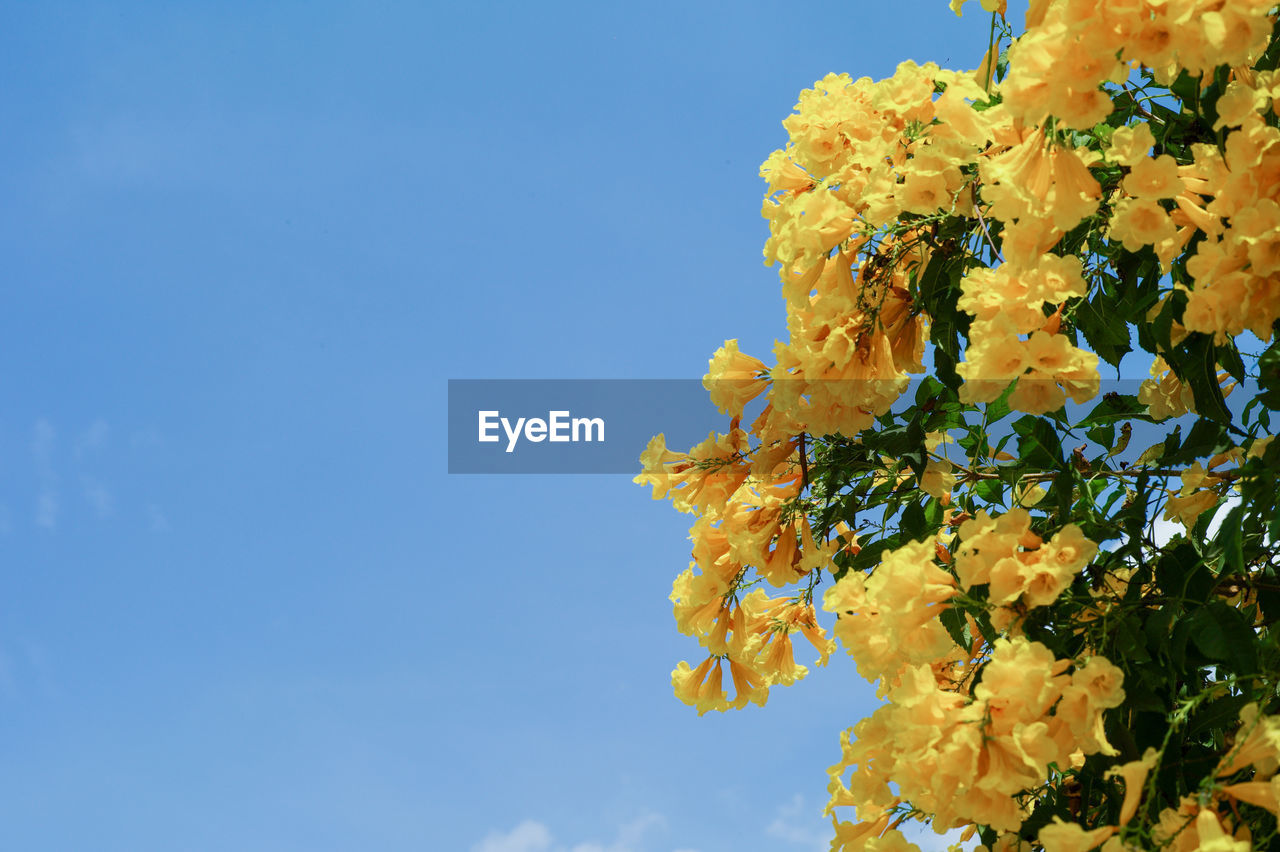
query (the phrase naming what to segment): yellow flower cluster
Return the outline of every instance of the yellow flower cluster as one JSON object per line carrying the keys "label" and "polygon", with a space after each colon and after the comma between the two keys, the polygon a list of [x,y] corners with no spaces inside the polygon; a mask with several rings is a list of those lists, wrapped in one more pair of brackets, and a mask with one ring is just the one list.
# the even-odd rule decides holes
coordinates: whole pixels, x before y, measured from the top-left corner
{"label": "yellow flower cluster", "polygon": [[[1220,100],[1219,125],[1233,128],[1226,137],[1223,152],[1210,145],[1194,146],[1195,162],[1178,168],[1189,190],[1178,197],[1178,210],[1205,236],[1186,265],[1195,282],[1182,321],[1188,330],[1215,334],[1221,340],[1248,330],[1268,340],[1274,320],[1280,316],[1280,204],[1280,130],[1265,121],[1262,113],[1271,110],[1271,99],[1280,81],[1270,74],[1239,69]],[[1186,200],[1192,192],[1211,200],[1194,205]]]}
{"label": "yellow flower cluster", "polygon": [[[969,108],[969,101],[986,95],[970,76],[906,62],[888,79],[877,82],[832,74],[801,94],[795,113],[783,122],[791,139],[787,148],[773,153],[760,169],[770,186],[763,210],[772,230],[764,251],[767,263],[778,263],[787,302],[789,342],[778,345],[770,399],[780,431],[853,434],[869,426],[905,390],[907,372],[919,372],[927,330],[926,319],[911,299],[908,284],[930,259],[925,244],[916,233],[876,234],[904,213],[926,215],[972,211],[972,195],[961,167],[972,162],[989,135],[983,116]],[[933,132],[926,130],[941,116],[955,116],[955,124]],[[946,92],[935,100],[937,86],[946,86]]]}
{"label": "yellow flower cluster", "polygon": [[1027,815],[1025,792],[1044,782],[1051,763],[1063,768],[1079,764],[1088,753],[1115,754],[1102,732],[1102,712],[1123,702],[1122,676],[1118,668],[1097,656],[1074,666],[1070,660],[1058,660],[1041,644],[1018,638],[997,640],[971,697],[939,683],[928,666],[908,666],[889,694],[889,702],[842,736],[842,759],[830,768],[831,807],[853,806],[860,821],[874,820],[904,800],[932,816],[936,831],[977,822],[1007,832],[1016,831]]}
{"label": "yellow flower cluster", "polygon": [[978,269],[964,280],[964,309],[976,316],[965,375],[969,401],[990,401],[1021,376],[1013,406],[1036,414],[1059,407],[1068,395],[1078,402],[1097,394],[1096,356],[1076,348],[1057,332],[1057,315],[1047,318],[1042,307],[1086,295],[1079,261],[1044,254],[1069,229],[1097,210],[1101,190],[1087,167],[1098,157],[1062,144],[1051,145],[1042,125],[1026,126],[1003,105],[986,103],[990,96],[972,76],[904,62],[893,77],[877,83],[832,74],[802,94],[794,115],[785,121],[792,144],[770,156],[761,170],[771,185],[764,211],[772,226],[765,260],[780,263],[788,311],[789,343],[778,345],[774,377],[792,379],[770,397],[775,407],[791,416],[789,425],[817,432],[857,432],[886,410],[906,386],[906,373],[918,371],[926,327],[924,314],[910,301],[908,282],[925,267],[933,251],[918,232],[875,234],[902,215],[975,215],[976,169],[989,214],[1005,222],[1005,263],[998,270]]}
{"label": "yellow flower cluster", "polygon": [[971,328],[971,344],[964,363],[956,369],[965,382],[961,388],[961,400],[967,402],[989,402],[999,397],[1012,381],[1018,381],[1009,401],[1012,408],[1039,415],[1062,407],[1068,395],[1078,403],[1096,397],[1100,385],[1096,355],[1077,348],[1056,331],[1057,315],[1046,318],[1041,307],[1047,302],[1057,303],[1086,294],[1078,258],[1044,255],[1032,266],[1022,269],[1009,262],[996,269],[977,268],[962,280],[963,294],[957,305],[975,318]]}
{"label": "yellow flower cluster", "polygon": [[[890,702],[844,735],[842,760],[831,768],[831,807],[853,805],[860,820],[870,821],[904,801],[933,816],[939,829],[976,822],[1014,832],[1026,816],[1017,795],[1043,781],[1050,762],[1066,768],[1091,753],[1115,754],[1102,732],[1101,712],[1122,702],[1121,671],[1100,656],[1090,657],[1068,675],[1072,660],[1056,660],[1046,647],[1023,638],[998,640],[985,661],[980,641],[971,654],[956,645],[937,617],[955,595],[981,584],[1007,625],[1029,608],[1051,604],[1098,551],[1074,524],[1062,528],[1047,543],[1030,530],[1030,514],[1019,508],[993,519],[985,511],[959,525],[961,543],[954,557],[936,541],[924,540],[885,553],[872,574],[848,573],[824,594],[824,609],[839,614],[834,634],[854,658],[863,677],[876,680]],[[968,681],[977,673],[981,679],[968,698]],[[953,562],[954,575],[934,562]]]}
{"label": "yellow flower cluster", "polygon": [[959,591],[954,576],[933,563],[936,545],[928,540],[909,544],[895,551],[885,551],[880,563],[870,576],[854,572],[847,574],[824,594],[823,609],[839,614],[834,633],[857,663],[859,672],[866,680],[882,682],[881,693],[895,684],[903,671],[910,665],[942,666],[949,662],[959,662],[960,651],[937,618],[944,604]]}
{"label": "yellow flower cluster", "polygon": [[[825,664],[835,646],[816,621],[813,605],[799,597],[769,597],[761,588],[746,592],[750,570],[774,588],[782,588],[829,564],[840,540],[816,542],[806,516],[786,514],[790,503],[798,496],[802,483],[792,460],[797,448],[793,442],[751,455],[744,432],[736,428],[726,435],[713,435],[684,455],[667,450],[662,434],[653,438],[641,459],[644,469],[635,481],[652,486],[655,498],[669,497],[677,508],[697,516],[690,532],[693,561],[674,581],[671,599],[678,630],[697,637],[709,656],[696,668],[682,661],[671,674],[675,695],[702,713],[764,703],[771,684],[789,685],[807,674],[807,669],[795,662],[792,633],[799,633],[819,651],[819,665]],[[723,686],[723,663],[727,660],[735,695],[731,699]],[[721,386],[726,406],[734,407],[737,392],[727,383]],[[736,346],[719,357],[727,364],[737,356]],[[749,383],[754,370],[750,366],[739,379]]]}
{"label": "yellow flower cluster", "polygon": [[962,543],[955,556],[955,570],[961,584],[967,589],[980,585],[988,585],[989,600],[998,606],[1032,608],[1050,604],[1066,589],[1077,574],[1097,554],[1097,545],[1085,537],[1079,527],[1071,523],[1060,530],[1046,543],[1030,529],[1030,514],[1024,509],[1014,509],[994,519],[983,509],[973,518],[965,521],[958,530]]}
{"label": "yellow flower cluster", "polygon": [[1106,152],[1106,161],[1126,169],[1122,184],[1107,204],[1110,237],[1134,252],[1150,245],[1166,265],[1198,233],[1206,235],[1187,268],[1196,282],[1187,308],[1186,329],[1229,335],[1248,329],[1265,339],[1280,311],[1280,289],[1273,282],[1280,265],[1280,130],[1263,120],[1280,78],[1242,66],[1267,43],[1270,4],[1259,0],[1185,0],[1151,3],[1140,0],[1038,0],[1030,5],[1026,31],[1009,49],[1009,74],[999,85],[928,64],[903,63],[892,77],[876,82],[832,73],[801,94],[795,113],[784,122],[791,141],[761,166],[770,188],[763,210],[771,225],[765,262],[779,264],[788,306],[789,343],[778,345],[774,379],[795,379],[773,397],[781,429],[854,432],[865,427],[905,389],[906,373],[918,370],[926,317],[906,296],[908,280],[926,265],[933,250],[916,232],[892,233],[902,216],[983,215],[1002,224],[1000,267],[974,269],[963,279],[964,309],[975,317],[963,372],[966,402],[992,401],[1014,380],[1013,408],[1037,415],[1098,394],[1097,359],[1057,332],[1063,306],[1089,292],[1078,261],[1048,253],[1064,234],[1101,209],[1101,187],[1091,170],[1104,164],[1101,153],[1073,146],[1060,130],[1092,128],[1113,110],[1103,83],[1125,83],[1133,63],[1152,68],[1171,81],[1182,68],[1195,75],[1223,63],[1242,64],[1219,103],[1219,128],[1231,128],[1224,150],[1197,144],[1194,161],[1180,164],[1167,154],[1150,156],[1156,138],[1148,124],[1118,128]]}
{"label": "yellow flower cluster", "polygon": [[1272,5],[1264,0],[1075,0],[1032,0],[1026,16],[1026,32],[1009,50],[1010,70],[1000,89],[1013,116],[1031,126],[1051,115],[1068,128],[1087,130],[1112,113],[1111,100],[1100,88],[1103,83],[1125,81],[1129,64],[1142,64],[1170,83],[1183,68],[1194,76],[1223,64],[1238,65],[1259,54],[1271,32],[1267,15]]}
{"label": "yellow flower cluster", "polygon": [[[1224,339],[1248,331],[1266,340],[1280,312],[1280,139],[1272,101],[1280,97],[1280,74],[1249,70],[1272,34],[1272,3],[1261,0],[1030,0],[1024,33],[1009,47],[1007,75],[996,82],[994,46],[975,73],[905,62],[885,81],[830,74],[802,93],[784,125],[789,142],[765,161],[766,264],[778,266],[787,315],[787,341],[775,344],[772,367],[729,340],[712,356],[703,384],[731,425],[684,453],[669,450],[660,434],[646,448],[638,481],[692,516],[692,560],[670,593],[677,627],[699,641],[707,657],[672,671],[674,693],[701,713],[764,703],[773,685],[789,685],[808,673],[795,659],[796,633],[826,662],[839,640],[887,703],[842,736],[842,757],[830,770],[831,808],[853,806],[857,821],[837,823],[833,850],[915,850],[891,821],[903,812],[927,815],[937,828],[987,826],[1001,834],[991,852],[1031,848],[1017,835],[1042,784],[1078,770],[1088,755],[1117,756],[1104,734],[1103,713],[1123,703],[1122,671],[1092,647],[1067,660],[1024,634],[1030,612],[1060,600],[1099,548],[1073,523],[1041,537],[1027,509],[944,516],[939,534],[884,551],[874,569],[845,572],[822,596],[822,609],[837,615],[832,638],[820,627],[813,603],[815,585],[840,552],[859,553],[852,530],[816,531],[807,513],[808,435],[857,437],[897,402],[923,363],[932,318],[925,270],[951,269],[958,279],[957,309],[971,317],[957,368],[961,404],[991,403],[1007,392],[1010,408],[1040,416],[1099,394],[1098,356],[1082,347],[1087,328],[1075,314],[1095,292],[1114,300],[1100,245],[1154,254],[1167,274],[1179,263],[1149,319],[1186,299],[1181,321],[1168,321],[1174,346],[1196,331]],[[1280,720],[1262,716],[1246,708],[1240,744],[1217,778],[1254,766],[1254,780],[1220,785],[1161,814],[1157,838],[1176,850],[1249,848],[1222,805],[1239,801],[1280,811]],[[1225,87],[1215,105],[1218,145],[1169,146],[1165,120],[1141,107],[1131,79],[1139,65],[1167,86],[1186,74]],[[1092,829],[1059,820],[1043,827],[1037,839],[1046,852],[1122,852],[1121,829],[1135,816],[1146,778],[1162,757],[1154,750],[1111,771],[1125,784],[1119,822]],[[1214,468],[1226,455],[1183,472],[1181,490],[1168,495],[1165,516],[1191,527],[1235,481]],[[1159,357],[1138,397],[1156,420],[1193,411],[1194,397]],[[1116,566],[1081,600],[1080,621],[1104,617],[1127,586],[1132,570]],[[946,507],[957,479],[950,461],[930,456],[915,463],[920,489]],[[906,491],[910,478],[902,465],[870,475],[871,487]],[[1107,126],[1120,87],[1144,122]],[[1023,478],[1017,502],[1032,506],[1045,493],[1039,475]],[[744,429],[745,410],[761,397],[763,411]],[[982,8],[1004,16],[1004,0],[981,0]],[[969,486],[982,475],[961,466]]]}
{"label": "yellow flower cluster", "polygon": [[886,412],[907,386],[907,372],[921,372],[925,330],[923,318],[913,312],[905,281],[914,264],[909,257],[890,273],[878,275],[866,264],[859,266],[855,279],[849,255],[841,252],[825,263],[806,306],[788,308],[789,344],[775,347],[777,363],[769,393],[769,415],[758,431],[763,442],[783,440],[801,432],[852,435],[872,425],[874,416]]}
{"label": "yellow flower cluster", "polygon": [[1181,382],[1163,359],[1157,356],[1149,372],[1153,378],[1143,381],[1138,394],[1138,401],[1147,407],[1150,415],[1158,421],[1195,411],[1193,394],[1190,387]]}

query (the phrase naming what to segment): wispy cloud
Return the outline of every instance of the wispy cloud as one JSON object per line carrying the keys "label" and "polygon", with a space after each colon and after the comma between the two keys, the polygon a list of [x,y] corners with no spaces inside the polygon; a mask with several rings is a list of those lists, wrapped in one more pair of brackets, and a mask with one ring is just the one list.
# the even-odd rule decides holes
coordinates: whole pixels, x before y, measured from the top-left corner
{"label": "wispy cloud", "polygon": [[818,852],[826,852],[830,849],[831,829],[824,822],[819,808],[807,806],[803,796],[797,792],[789,802],[779,807],[774,818],[765,829],[768,835],[793,846]]}
{"label": "wispy cloud", "polygon": [[618,830],[616,838],[610,843],[606,845],[590,842],[577,844],[571,848],[570,852],[636,852],[640,849],[644,836],[651,829],[665,825],[665,819],[656,813],[647,813],[630,822],[623,824]]}
{"label": "wispy cloud", "polygon": [[58,510],[59,506],[57,494],[53,491],[47,489],[42,491],[37,497],[35,513],[35,521],[37,525],[50,530],[56,528]]}
{"label": "wispy cloud", "polygon": [[97,517],[101,519],[109,517],[112,513],[114,503],[112,495],[108,489],[99,481],[91,477],[83,476],[81,482],[83,495]]}
{"label": "wispy cloud", "polygon": [[105,420],[98,418],[85,430],[78,436],[75,443],[74,452],[77,459],[92,451],[105,447],[109,434],[109,427]]}
{"label": "wispy cloud", "polygon": [[[810,850],[814,852],[828,852],[833,834],[830,824],[818,808],[808,805],[803,795],[797,794],[788,803],[779,807],[772,822],[765,829],[766,834],[783,842],[791,848]],[[940,835],[933,831],[931,827],[915,821],[907,821],[898,826],[902,834],[923,852],[944,852],[960,841],[961,830],[955,829]],[[977,844],[976,837],[971,845]]]}
{"label": "wispy cloud", "polygon": [[165,532],[169,530],[169,523],[166,515],[158,505],[154,504],[148,504],[146,508],[150,530],[154,532]]}
{"label": "wispy cloud", "polygon": [[56,527],[59,507],[59,498],[57,488],[57,477],[53,469],[52,461],[56,434],[52,424],[43,418],[36,421],[33,427],[31,451],[39,485],[35,509],[35,521],[38,526],[51,530]]}
{"label": "wispy cloud", "polygon": [[[524,820],[509,831],[493,830],[478,843],[472,846],[471,852],[642,852],[644,839],[651,830],[666,825],[666,820],[660,815],[650,811],[618,827],[615,838],[607,843],[588,841],[568,846],[556,842],[548,826],[540,821]],[[675,852],[698,852],[691,849],[682,849]]]}
{"label": "wispy cloud", "polygon": [[492,831],[481,841],[472,847],[472,852],[542,852],[551,848],[552,836],[547,826],[540,822],[526,819],[509,832]]}
{"label": "wispy cloud", "polygon": [[[910,842],[915,843],[922,852],[945,852],[955,845],[961,842],[962,829],[953,829],[943,834],[936,833],[932,828],[912,820],[904,823],[899,827],[903,834]],[[978,844],[978,839],[975,835],[967,845],[970,849]]]}
{"label": "wispy cloud", "polygon": [[129,443],[132,449],[147,449],[159,446],[162,442],[162,438],[159,432],[153,428],[148,428],[134,431],[130,436]]}

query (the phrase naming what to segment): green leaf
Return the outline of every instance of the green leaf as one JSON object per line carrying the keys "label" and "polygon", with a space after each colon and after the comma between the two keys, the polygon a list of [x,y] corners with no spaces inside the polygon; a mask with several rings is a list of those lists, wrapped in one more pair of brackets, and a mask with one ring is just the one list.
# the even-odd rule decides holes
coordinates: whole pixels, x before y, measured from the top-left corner
{"label": "green leaf", "polygon": [[1175,610],[1169,606],[1155,611],[1145,621],[1143,628],[1149,652],[1155,656],[1167,654],[1171,628],[1173,623]]}
{"label": "green leaf", "polygon": [[925,441],[925,432],[918,421],[911,421],[905,425],[874,431],[864,436],[864,443],[870,448],[893,458],[902,458],[913,452],[922,452]]}
{"label": "green leaf", "polygon": [[1114,445],[1115,435],[1115,427],[1113,423],[1105,423],[1103,424],[1090,427],[1086,430],[1086,436],[1094,443],[1110,451]]}
{"label": "green leaf", "polygon": [[[1153,320],[1149,322],[1138,322],[1137,327],[1140,345],[1149,352],[1163,355],[1172,367],[1177,358],[1172,342],[1172,326],[1174,321],[1181,317],[1187,300],[1186,294],[1180,290],[1175,290],[1167,296]],[[1150,260],[1158,269],[1158,261],[1149,248],[1144,248],[1142,253],[1150,255]]]}
{"label": "green leaf", "polygon": [[964,615],[964,611],[957,607],[952,607],[943,611],[939,619],[953,640],[959,646],[963,648],[968,652],[972,652],[973,640],[969,632],[968,622]]}
{"label": "green leaf", "polygon": [[[985,502],[992,504],[1003,504],[1005,488],[1005,484],[1001,480],[993,479],[978,481],[971,486],[973,493]],[[1016,471],[1013,472],[1016,477]]]}
{"label": "green leaf", "polygon": [[993,645],[999,637],[997,632],[991,622],[987,610],[983,610],[972,614],[980,634],[988,645]]}
{"label": "green leaf", "polygon": [[1154,422],[1147,412],[1147,407],[1139,402],[1136,395],[1113,392],[1106,393],[1103,398],[1078,425],[1085,428],[1125,420],[1139,420],[1147,422]]}
{"label": "green leaf", "polygon": [[1013,427],[1020,437],[1018,444],[1018,456],[1021,463],[1040,470],[1049,470],[1059,468],[1062,463],[1062,450],[1060,440],[1054,427],[1048,420],[1028,415],[1014,422]]}
{"label": "green leaf", "polygon": [[1258,384],[1262,391],[1258,396],[1259,401],[1268,408],[1274,410],[1280,409],[1280,338],[1260,355],[1258,363],[1259,376]]}
{"label": "green leaf", "polygon": [[1249,702],[1249,696],[1237,695],[1233,696],[1225,696],[1211,700],[1199,707],[1189,718],[1188,733],[1194,736],[1210,731],[1221,730],[1233,725],[1238,721],[1240,709]]}
{"label": "green leaf", "polygon": [[985,413],[988,424],[993,424],[1000,420],[1011,412],[1011,408],[1008,400],[1015,387],[1015,383],[1011,382],[997,399],[987,405]]}
{"label": "green leaf", "polygon": [[1224,574],[1244,574],[1243,545],[1243,521],[1244,505],[1236,505],[1229,510],[1219,528],[1215,543],[1221,550],[1223,561],[1220,571]]}
{"label": "green leaf", "polygon": [[927,523],[923,506],[918,502],[911,502],[903,509],[899,517],[899,528],[904,536],[912,540],[917,540],[928,534]]}
{"label": "green leaf", "polygon": [[1076,327],[1084,336],[1095,353],[1112,366],[1119,367],[1122,357],[1131,350],[1128,324],[1116,321],[1119,312],[1108,298],[1099,292],[1089,301],[1080,300],[1074,307],[1072,320]]}
{"label": "green leaf", "polygon": [[1199,415],[1224,423],[1231,422],[1231,413],[1227,408],[1217,376],[1218,369],[1215,346],[1211,335],[1194,333],[1179,348],[1180,357],[1168,362],[1181,380],[1189,385],[1193,394],[1196,410]]}
{"label": "green leaf", "polygon": [[1155,568],[1155,577],[1160,587],[1166,595],[1180,602],[1185,601],[1195,602],[1207,599],[1216,581],[1216,577],[1200,557],[1194,546],[1184,539],[1158,559]]}
{"label": "green leaf", "polygon": [[1199,651],[1211,660],[1227,663],[1238,676],[1256,674],[1258,638],[1240,611],[1220,601],[1213,601],[1191,615],[1189,620],[1192,626],[1191,639]]}
{"label": "green leaf", "polygon": [[1169,88],[1184,103],[1190,104],[1198,100],[1201,86],[1199,76],[1192,76],[1187,70],[1182,70],[1177,78]]}
{"label": "green leaf", "polygon": [[1125,683],[1125,706],[1140,711],[1153,712],[1162,714],[1167,712],[1166,702],[1155,691],[1140,685]]}
{"label": "green leaf", "polygon": [[1222,423],[1202,418],[1196,421],[1185,440],[1177,450],[1170,452],[1167,448],[1163,456],[1163,462],[1171,464],[1185,464],[1200,458],[1211,456],[1229,449],[1232,445],[1228,431]]}

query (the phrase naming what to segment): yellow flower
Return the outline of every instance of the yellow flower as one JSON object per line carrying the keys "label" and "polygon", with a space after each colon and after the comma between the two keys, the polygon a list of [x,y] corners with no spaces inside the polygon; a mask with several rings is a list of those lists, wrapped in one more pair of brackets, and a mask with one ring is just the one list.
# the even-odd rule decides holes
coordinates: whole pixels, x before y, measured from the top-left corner
{"label": "yellow flower", "polygon": [[1137,161],[1123,181],[1123,189],[1133,197],[1145,199],[1156,199],[1171,198],[1181,193],[1184,189],[1183,181],[1179,175],[1177,162],[1167,154],[1154,159],[1145,157]]}
{"label": "yellow flower", "polygon": [[1009,397],[1009,405],[1015,410],[1031,414],[1040,415],[1055,411],[1065,405],[1066,395],[1053,379],[1053,375],[1034,370],[1019,378],[1016,387]]}
{"label": "yellow flower", "polygon": [[1106,709],[1117,707],[1123,703],[1125,693],[1122,686],[1123,680],[1123,672],[1104,657],[1095,655],[1087,660],[1085,664],[1074,672],[1071,679],[1073,685],[1084,689],[1094,706]]}
{"label": "yellow flower", "polygon": [[765,390],[769,379],[760,377],[767,374],[767,368],[763,362],[739,351],[737,339],[725,341],[724,346],[717,350],[709,363],[709,372],[703,377],[703,386],[709,391],[710,397],[721,413],[736,417],[741,416],[745,405]]}
{"label": "yellow flower", "polygon": [[930,459],[920,480],[920,488],[934,498],[941,500],[954,488],[956,477],[952,470],[952,464],[946,460]]}
{"label": "yellow flower", "polygon": [[1164,520],[1176,520],[1184,525],[1188,530],[1194,525],[1200,514],[1216,505],[1219,499],[1218,495],[1211,490],[1202,490],[1183,495],[1169,496],[1163,515]]}
{"label": "yellow flower", "polygon": [[[1004,16],[1007,10],[1007,0],[979,0],[983,9],[988,12],[994,12]],[[962,7],[966,0],[949,0],[949,7],[958,17],[962,15]]]}
{"label": "yellow flower", "polygon": [[1135,814],[1143,793],[1146,779],[1149,773],[1159,762],[1159,753],[1153,748],[1148,747],[1140,760],[1132,761],[1108,770],[1104,777],[1120,776],[1124,780],[1125,790],[1118,821],[1119,826],[1129,822]]}
{"label": "yellow flower", "polygon": [[991,725],[993,732],[1000,733],[1011,731],[1017,722],[1030,723],[1042,720],[1061,695],[1069,680],[1062,672],[1070,661],[1055,659],[1052,652],[1043,644],[1021,637],[1014,639],[996,639],[991,658],[982,671],[982,679],[974,690],[975,697],[986,702],[992,720]]}
{"label": "yellow flower", "polygon": [[1111,238],[1121,240],[1125,248],[1136,252],[1146,245],[1155,246],[1175,236],[1175,228],[1166,211],[1155,200],[1126,198],[1118,202],[1111,220]]}
{"label": "yellow flower", "polygon": [[804,666],[795,663],[791,638],[787,630],[780,630],[773,633],[771,642],[756,660],[757,671],[769,678],[770,682],[789,686],[807,675],[808,669]]}
{"label": "yellow flower", "polygon": [[1255,781],[1223,786],[1220,790],[1235,799],[1269,810],[1274,814],[1280,815],[1280,776],[1274,776],[1270,782]]}
{"label": "yellow flower", "polygon": [[1147,153],[1155,144],[1154,137],[1147,123],[1139,123],[1129,127],[1123,127],[1116,129],[1111,138],[1110,144],[1105,153],[1108,160],[1123,165],[1131,167],[1147,157]]}
{"label": "yellow flower", "polygon": [[1104,826],[1088,831],[1078,824],[1072,823],[1065,823],[1058,817],[1054,817],[1054,822],[1041,829],[1038,839],[1046,852],[1088,852],[1099,845],[1117,831],[1116,826]]}
{"label": "yellow flower", "polygon": [[960,389],[960,397],[963,402],[989,402],[997,399],[1011,381],[1024,373],[1027,366],[1026,344],[1016,334],[985,329],[975,323],[971,331],[971,344],[966,353],[966,361],[956,367],[957,373],[965,380]]}
{"label": "yellow flower", "polygon": [[1267,765],[1274,768],[1280,755],[1280,716],[1262,716],[1256,703],[1252,702],[1240,710],[1241,727],[1236,737],[1240,740],[1223,759],[1214,774],[1219,777],[1230,775],[1252,764]]}
{"label": "yellow flower", "polygon": [[1216,813],[1206,809],[1200,811],[1195,820],[1195,828],[1199,841],[1198,849],[1204,852],[1249,852],[1251,845],[1248,840],[1236,840],[1224,830]]}
{"label": "yellow flower", "polygon": [[1152,365],[1150,372],[1153,378],[1144,380],[1139,390],[1138,401],[1148,407],[1149,413],[1156,421],[1183,415],[1194,410],[1194,398],[1190,387],[1183,384],[1168,366],[1164,359],[1157,356]]}
{"label": "yellow flower", "polygon": [[1216,107],[1219,116],[1213,127],[1216,131],[1224,127],[1238,127],[1244,123],[1247,118],[1255,113],[1261,106],[1265,106],[1266,98],[1238,80],[1230,81],[1225,90],[1217,102]]}
{"label": "yellow flower", "polygon": [[946,178],[941,174],[913,171],[907,174],[905,181],[896,188],[894,195],[902,210],[909,213],[928,214],[951,206],[951,196],[948,191]]}
{"label": "yellow flower", "polygon": [[738,710],[749,702],[762,706],[766,703],[769,692],[767,678],[735,660],[730,659],[730,670],[732,680],[735,686],[736,696],[730,706]]}
{"label": "yellow flower", "polygon": [[721,685],[722,681],[721,659],[711,655],[695,669],[691,669],[686,661],[681,661],[672,673],[672,684],[676,696],[684,703],[695,707],[699,716],[710,710],[724,711],[729,705],[726,695]]}

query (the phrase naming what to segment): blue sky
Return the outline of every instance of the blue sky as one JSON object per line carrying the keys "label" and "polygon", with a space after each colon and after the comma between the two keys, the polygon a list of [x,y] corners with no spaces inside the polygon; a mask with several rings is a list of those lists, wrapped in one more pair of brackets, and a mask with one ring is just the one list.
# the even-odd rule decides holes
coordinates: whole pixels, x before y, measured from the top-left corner
{"label": "blue sky", "polygon": [[27,850],[461,850],[465,852],[700,852],[822,849],[826,766],[838,756],[837,734],[874,706],[847,658],[774,695],[767,708],[699,718],[670,695],[669,670],[697,648],[674,630],[666,594],[688,557],[687,520],[621,476],[447,476],[444,391],[449,378],[698,378],[724,338],[765,357],[785,324],[775,272],[762,267],[759,162],[785,139],[780,125],[800,90],[831,70],[881,77],[906,58],[972,68],[985,50],[988,20],[977,7],[959,21],[941,0],[891,3],[402,4],[382,3],[18,3],[0,12],[0,193],[1,334],[0,483],[0,848]]}

